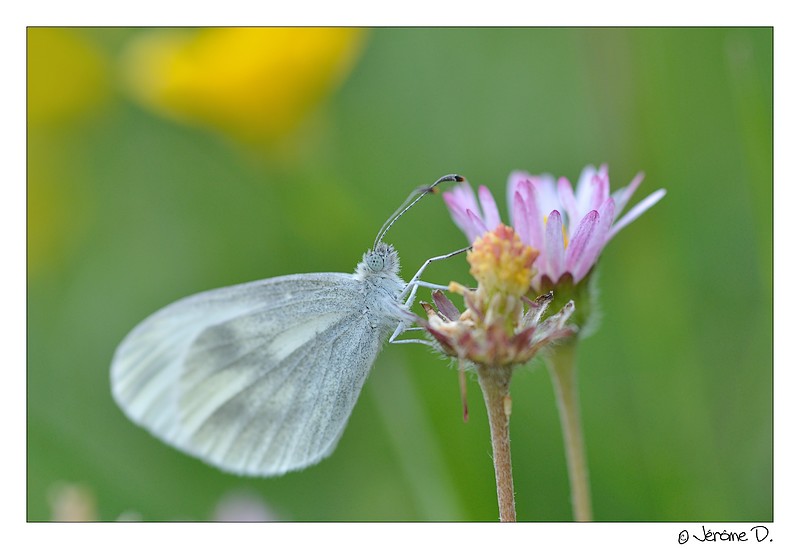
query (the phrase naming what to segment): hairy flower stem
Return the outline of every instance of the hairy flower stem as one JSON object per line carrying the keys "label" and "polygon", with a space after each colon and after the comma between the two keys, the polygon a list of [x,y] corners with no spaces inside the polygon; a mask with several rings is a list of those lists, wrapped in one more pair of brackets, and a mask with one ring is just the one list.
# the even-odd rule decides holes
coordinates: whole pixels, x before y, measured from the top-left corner
{"label": "hairy flower stem", "polygon": [[552,349],[552,353],[546,360],[551,376],[558,405],[564,441],[568,470],[574,519],[578,521],[592,521],[592,514],[588,473],[580,417],[577,382],[576,343],[574,339]]}
{"label": "hairy flower stem", "polygon": [[509,422],[511,411],[511,402],[509,392],[511,373],[511,366],[489,367],[478,364],[477,369],[479,383],[483,393],[489,420],[498,498],[500,518],[501,522],[515,522],[516,518],[510,449]]}

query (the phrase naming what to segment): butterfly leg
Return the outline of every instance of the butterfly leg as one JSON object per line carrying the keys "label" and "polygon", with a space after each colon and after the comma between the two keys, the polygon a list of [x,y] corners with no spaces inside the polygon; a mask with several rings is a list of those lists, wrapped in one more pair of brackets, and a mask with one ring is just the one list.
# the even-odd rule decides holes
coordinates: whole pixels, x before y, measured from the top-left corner
{"label": "butterfly leg", "polygon": [[426,260],[417,272],[408,283],[401,294],[400,299],[407,298],[405,303],[407,307],[412,304],[418,287],[429,287],[435,289],[447,289],[447,286],[435,285],[420,280],[425,269],[433,262],[450,258],[470,250],[470,246],[443,255],[434,257]]}
{"label": "butterfly leg", "polygon": [[[439,285],[425,282],[420,280],[424,271],[432,262],[447,259],[470,250],[470,246],[439,256],[427,259],[408,283],[401,294],[401,299],[406,298],[405,304],[408,308],[413,304],[418,287],[425,287],[433,289],[448,290],[448,286]],[[432,346],[431,342],[427,340],[417,339],[407,339],[401,340],[397,339],[400,334],[412,330],[419,330],[422,328],[413,328],[409,327],[407,321],[401,321],[389,339],[389,343],[420,343]]]}

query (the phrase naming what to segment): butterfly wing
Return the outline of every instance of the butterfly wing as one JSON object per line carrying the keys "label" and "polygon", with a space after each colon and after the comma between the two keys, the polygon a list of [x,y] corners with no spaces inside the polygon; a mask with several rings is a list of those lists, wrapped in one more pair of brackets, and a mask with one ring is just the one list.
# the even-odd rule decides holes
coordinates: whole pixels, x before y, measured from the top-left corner
{"label": "butterfly wing", "polygon": [[387,332],[388,323],[373,323],[367,314],[365,285],[348,274],[325,273],[280,277],[201,293],[174,303],[148,317],[129,334],[116,350],[111,369],[112,392],[118,404],[134,422],[143,426],[159,438],[222,469],[241,474],[271,476],[306,467],[329,455],[334,449]]}

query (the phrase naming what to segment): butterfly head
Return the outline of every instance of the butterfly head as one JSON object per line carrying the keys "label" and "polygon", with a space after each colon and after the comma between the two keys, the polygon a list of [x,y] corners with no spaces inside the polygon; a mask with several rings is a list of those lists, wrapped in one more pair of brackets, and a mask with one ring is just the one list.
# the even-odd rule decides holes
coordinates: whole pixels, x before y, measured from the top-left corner
{"label": "butterfly head", "polygon": [[367,251],[364,255],[362,260],[358,265],[356,269],[356,276],[363,279],[364,277],[385,275],[394,276],[398,276],[400,267],[398,253],[392,246],[383,242],[379,242],[373,249]]}

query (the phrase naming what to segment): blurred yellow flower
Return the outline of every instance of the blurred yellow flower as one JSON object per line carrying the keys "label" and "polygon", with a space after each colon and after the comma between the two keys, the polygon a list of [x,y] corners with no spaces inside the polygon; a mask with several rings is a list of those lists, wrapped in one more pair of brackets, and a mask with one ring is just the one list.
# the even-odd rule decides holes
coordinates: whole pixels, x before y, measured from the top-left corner
{"label": "blurred yellow flower", "polygon": [[144,104],[168,117],[190,124],[211,127],[247,141],[272,140],[288,132],[327,94],[337,85],[350,70],[359,52],[363,31],[349,28],[215,28],[211,29],[152,30],[133,41],[124,61],[124,79],[130,92]]}
{"label": "blurred yellow flower", "polygon": [[80,162],[70,157],[64,144],[75,137],[72,131],[86,119],[97,113],[111,96],[110,66],[106,55],[89,40],[80,29],[56,28],[30,28],[27,32],[27,191],[27,235],[29,272],[38,273],[50,268],[65,256],[83,233],[87,225],[88,199],[80,178],[75,171]]}
{"label": "blurred yellow flower", "polygon": [[110,90],[107,60],[98,49],[82,37],[79,30],[59,28],[30,28],[27,33],[27,105],[28,123],[33,126],[44,124],[54,125],[74,119],[106,98]]}

